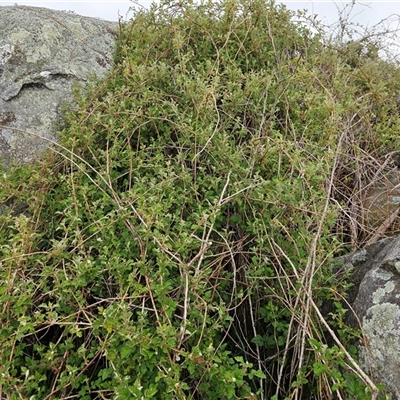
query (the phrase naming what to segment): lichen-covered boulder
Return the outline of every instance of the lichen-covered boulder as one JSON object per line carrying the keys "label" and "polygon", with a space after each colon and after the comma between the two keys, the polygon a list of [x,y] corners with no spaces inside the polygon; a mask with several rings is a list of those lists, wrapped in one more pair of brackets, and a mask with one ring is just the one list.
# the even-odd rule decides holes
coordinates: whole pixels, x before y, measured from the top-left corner
{"label": "lichen-covered boulder", "polygon": [[359,343],[359,353],[360,361],[367,373],[371,373],[377,380],[384,384],[392,395],[392,399],[400,399],[400,236],[393,238],[388,238],[378,242],[346,258],[344,265],[353,270],[354,289],[350,294],[350,302],[353,306],[353,312],[349,317],[349,322],[355,325],[360,325],[365,339]]}
{"label": "lichen-covered boulder", "polygon": [[72,13],[42,8],[19,6],[4,7],[0,8],[0,164],[8,165],[14,160],[22,164],[31,161],[54,141],[60,119],[68,104],[73,104],[72,92],[74,84],[86,82],[91,76],[103,77],[105,73],[112,65],[118,23],[80,16]]}

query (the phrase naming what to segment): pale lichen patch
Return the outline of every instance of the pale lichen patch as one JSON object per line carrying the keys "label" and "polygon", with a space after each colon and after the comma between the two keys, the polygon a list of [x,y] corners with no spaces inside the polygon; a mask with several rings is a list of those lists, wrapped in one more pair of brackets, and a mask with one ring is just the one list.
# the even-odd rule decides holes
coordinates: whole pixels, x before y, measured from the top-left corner
{"label": "pale lichen patch", "polygon": [[386,294],[391,292],[394,290],[395,286],[393,282],[391,281],[387,282],[386,283],[386,284],[378,289],[373,293],[373,302],[374,304],[378,304]]}

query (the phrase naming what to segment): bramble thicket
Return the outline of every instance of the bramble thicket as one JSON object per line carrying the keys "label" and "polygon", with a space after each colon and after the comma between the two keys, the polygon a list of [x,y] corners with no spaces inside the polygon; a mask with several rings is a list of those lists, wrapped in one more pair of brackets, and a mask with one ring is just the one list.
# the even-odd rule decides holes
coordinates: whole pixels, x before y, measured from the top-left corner
{"label": "bramble thicket", "polygon": [[0,333],[0,392],[9,399],[312,399],[375,399],[380,387],[358,366],[356,348],[361,332],[345,324],[349,306],[345,300],[352,279],[336,273],[333,258],[365,244],[372,235],[355,207],[359,189],[387,154],[398,148],[400,122],[398,108],[400,74],[396,62],[380,57],[380,35],[360,38],[328,37],[316,21],[299,23],[284,6],[262,0],[223,0],[198,2],[164,1],[147,9],[137,9],[131,21],[121,24],[113,68],[107,77],[75,92],[79,108],[68,114],[58,142],[37,163],[3,170],[0,186],[0,204],[27,204],[25,212],[16,215],[11,206],[0,217],[1,328]]}

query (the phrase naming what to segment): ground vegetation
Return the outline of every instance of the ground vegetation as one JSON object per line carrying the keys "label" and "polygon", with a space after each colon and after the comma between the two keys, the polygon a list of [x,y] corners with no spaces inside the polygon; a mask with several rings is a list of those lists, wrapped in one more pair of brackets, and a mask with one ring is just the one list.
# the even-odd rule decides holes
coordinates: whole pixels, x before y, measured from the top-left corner
{"label": "ground vegetation", "polygon": [[[237,0],[205,1],[200,4],[185,1],[167,1],[136,11],[131,22],[121,23],[114,68],[103,81],[94,81],[75,95],[80,108],[68,114],[59,142],[36,164],[2,171],[0,194],[2,213],[0,220],[1,327],[0,332],[0,385],[2,398],[21,399],[367,399],[379,397],[379,386],[357,364],[356,342],[363,339],[359,331],[346,325],[348,276],[337,273],[332,258],[362,246],[375,235],[362,219],[362,189],[379,168],[393,167],[399,143],[399,71],[396,63],[380,58],[371,39],[342,42],[327,39],[315,26],[295,22],[286,7],[262,0]],[[390,232],[389,225],[380,229],[382,237]],[[14,209],[23,203],[23,213]]]}

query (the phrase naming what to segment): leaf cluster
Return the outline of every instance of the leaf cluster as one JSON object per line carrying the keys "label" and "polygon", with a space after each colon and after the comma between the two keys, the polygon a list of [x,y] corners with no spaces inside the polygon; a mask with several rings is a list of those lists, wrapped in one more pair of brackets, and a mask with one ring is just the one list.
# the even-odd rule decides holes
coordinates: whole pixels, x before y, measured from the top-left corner
{"label": "leaf cluster", "polygon": [[[359,165],[358,152],[378,160],[384,150],[395,144],[398,120],[391,97],[395,91],[396,67],[374,58],[370,60],[357,51],[329,46],[304,26],[292,23],[292,14],[283,7],[264,1],[225,0],[218,2],[164,2],[136,12],[131,22],[121,25],[114,68],[105,81],[95,82],[77,97],[80,109],[69,114],[58,144],[37,164],[6,171],[1,181],[1,203],[24,203],[30,208],[18,216],[8,206],[0,217],[1,275],[3,281],[0,344],[1,364],[0,387],[13,398],[158,399],[332,398],[334,392],[344,396],[355,387],[365,388],[365,378],[354,373],[353,358],[338,345],[332,346],[329,327],[342,327],[344,310],[340,305],[334,319],[318,313],[322,300],[341,300],[348,285],[335,276],[329,260],[350,242],[347,225],[343,220]],[[351,330],[342,329],[342,343],[355,335]]]}

